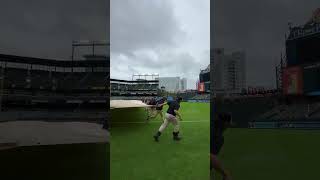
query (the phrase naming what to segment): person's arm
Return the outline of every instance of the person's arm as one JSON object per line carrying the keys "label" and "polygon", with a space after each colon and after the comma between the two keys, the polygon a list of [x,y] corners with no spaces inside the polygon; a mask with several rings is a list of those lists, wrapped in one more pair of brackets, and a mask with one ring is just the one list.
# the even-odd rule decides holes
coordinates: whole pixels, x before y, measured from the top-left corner
{"label": "person's arm", "polygon": [[167,105],[167,102],[165,102],[161,104],[158,105],[161,106]]}
{"label": "person's arm", "polygon": [[212,165],[213,168],[219,173],[223,176],[224,180],[230,180],[231,178],[228,171],[224,168],[222,164],[218,159],[216,155],[212,154],[210,154]]}

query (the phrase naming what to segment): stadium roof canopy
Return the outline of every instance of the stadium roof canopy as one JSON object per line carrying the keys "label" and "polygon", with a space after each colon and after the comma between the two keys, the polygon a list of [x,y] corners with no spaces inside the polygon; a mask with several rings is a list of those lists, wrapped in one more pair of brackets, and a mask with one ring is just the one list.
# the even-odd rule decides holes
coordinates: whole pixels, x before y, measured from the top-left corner
{"label": "stadium roof canopy", "polygon": [[108,56],[106,60],[72,60],[74,61],[68,60],[61,60],[47,59],[39,58],[27,57],[11,55],[0,54],[0,62],[8,62],[15,63],[41,65],[49,66],[62,67],[94,67],[98,66],[105,67],[109,67],[109,66],[110,56],[109,58]]}

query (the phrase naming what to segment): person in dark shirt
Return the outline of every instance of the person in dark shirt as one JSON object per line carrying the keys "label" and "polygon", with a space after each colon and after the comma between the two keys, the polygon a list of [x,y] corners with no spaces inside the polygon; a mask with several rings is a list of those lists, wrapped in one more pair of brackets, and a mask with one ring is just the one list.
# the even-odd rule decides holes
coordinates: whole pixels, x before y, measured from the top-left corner
{"label": "person in dark shirt", "polygon": [[162,121],[164,122],[164,116],[162,111],[163,109],[163,107],[166,103],[166,99],[165,97],[161,97],[155,100],[155,112],[154,110],[150,112],[148,116],[148,120],[150,120],[150,118],[151,118],[155,119],[159,114],[160,116]]}
{"label": "person in dark shirt", "polygon": [[213,130],[211,130],[211,139],[210,137],[211,143],[210,153],[211,163],[211,172],[214,168],[214,170],[222,175],[224,180],[230,180],[231,178],[229,173],[222,165],[221,161],[219,161],[217,157],[224,143],[224,138],[223,134],[227,128],[231,126],[232,122],[232,117],[230,114],[226,113],[218,113],[216,114],[215,114],[213,126]]}
{"label": "person in dark shirt", "polygon": [[152,99],[151,97],[148,104],[151,105],[156,105],[156,101],[154,97]]}
{"label": "person in dark shirt", "polygon": [[177,141],[181,140],[181,137],[179,137],[179,133],[180,125],[179,121],[183,120],[182,119],[182,118],[179,111],[180,107],[180,103],[182,100],[181,96],[176,99],[176,101],[173,101],[167,102],[167,105],[169,105],[168,109],[166,113],[165,118],[157,133],[153,136],[155,141],[159,142],[159,138],[161,134],[165,129],[167,127],[168,123],[172,123],[174,126],[173,136],[173,140]]}

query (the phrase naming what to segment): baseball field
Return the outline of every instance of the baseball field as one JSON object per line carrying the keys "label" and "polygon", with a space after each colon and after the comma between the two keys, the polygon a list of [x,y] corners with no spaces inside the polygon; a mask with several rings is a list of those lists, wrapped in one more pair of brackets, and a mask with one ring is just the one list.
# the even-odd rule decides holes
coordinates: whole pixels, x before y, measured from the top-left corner
{"label": "baseball field", "polygon": [[[225,143],[221,151],[219,158],[223,161],[224,165],[230,172],[233,179],[260,180],[290,180],[313,179],[319,179],[320,145],[320,131],[314,130],[289,130],[281,129],[277,130],[257,129],[235,129],[228,129],[225,133]],[[220,180],[221,178],[217,174],[215,180]]]}
{"label": "baseball field", "polygon": [[[173,125],[169,124],[168,128],[162,134],[158,143],[154,141],[153,136],[157,131],[161,124],[160,118],[153,119],[148,123],[145,122],[147,115],[145,109],[141,108],[121,109],[112,110],[111,114],[112,120],[111,126],[110,151],[110,165],[111,163],[110,175],[111,179],[150,180],[184,180],[209,179],[209,157],[210,111],[210,107],[209,103],[187,103],[185,102],[181,104],[181,112],[183,119],[180,125],[180,134],[183,139],[179,142],[173,141],[172,136]],[[164,111],[168,108],[165,105]]]}

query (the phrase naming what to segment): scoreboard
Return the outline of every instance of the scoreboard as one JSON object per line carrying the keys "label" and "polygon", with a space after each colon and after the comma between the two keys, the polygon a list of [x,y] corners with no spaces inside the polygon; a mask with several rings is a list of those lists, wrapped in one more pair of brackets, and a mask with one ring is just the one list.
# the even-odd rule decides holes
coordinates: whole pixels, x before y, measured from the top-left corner
{"label": "scoreboard", "polygon": [[[320,29],[319,32],[311,34],[306,34],[303,36],[298,36],[294,39],[294,35],[286,41],[286,51],[288,62],[288,66],[292,66],[296,65],[312,63],[316,62],[320,62],[320,45],[319,47],[320,41]],[[296,32],[292,32],[293,34]]]}

